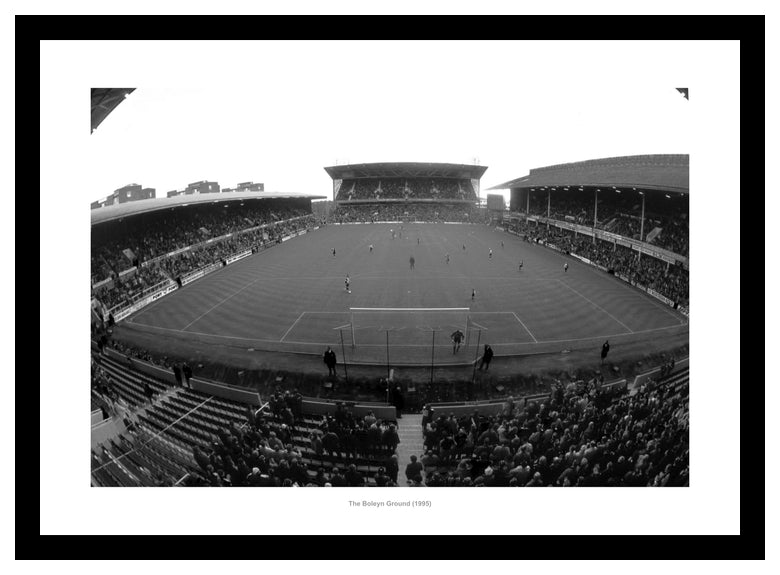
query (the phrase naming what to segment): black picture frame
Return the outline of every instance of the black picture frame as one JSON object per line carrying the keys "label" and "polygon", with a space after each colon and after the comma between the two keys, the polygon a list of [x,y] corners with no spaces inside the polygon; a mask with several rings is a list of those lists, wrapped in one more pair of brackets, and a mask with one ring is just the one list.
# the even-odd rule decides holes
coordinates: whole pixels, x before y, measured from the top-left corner
{"label": "black picture frame", "polygon": [[[746,385],[738,387],[742,409],[741,420],[740,536],[599,536],[523,536],[520,543],[515,536],[437,536],[433,525],[429,537],[394,535],[364,541],[369,536],[262,536],[262,551],[258,551],[258,536],[105,536],[41,535],[35,520],[40,517],[32,482],[39,458],[30,452],[38,426],[32,417],[38,387],[20,379],[16,389],[16,461],[15,556],[17,560],[128,559],[290,559],[291,544],[305,560],[342,559],[375,561],[412,558],[415,548],[425,548],[424,559],[481,559],[478,555],[485,552],[485,559],[517,559],[517,544],[522,545],[522,559],[761,559],[765,558],[764,442],[763,375],[755,362],[746,361],[739,366]],[[425,18],[402,20],[406,38],[428,38],[434,30],[460,39],[476,33],[493,39],[734,40],[740,42],[742,122],[742,166],[758,163],[759,167],[742,171],[746,189],[763,189],[764,77],[750,70],[764,70],[764,16],[673,17],[645,16],[637,17],[554,17],[450,18],[434,26]],[[255,20],[260,26],[248,25],[247,17],[140,17],[16,16],[16,116],[26,120],[16,124],[17,150],[38,150],[37,102],[41,40],[192,39],[214,39],[248,35],[261,29],[264,38],[331,32],[354,33],[358,39],[399,30],[391,18],[383,18],[382,27],[356,19],[312,18],[306,24],[301,18],[263,17]],[[742,236],[755,233],[761,214],[743,209]],[[18,365],[31,365],[27,345],[16,349]],[[29,154],[17,154],[17,174],[35,172],[25,168]],[[751,322],[751,333],[764,333],[754,325],[761,313],[743,314],[742,322]],[[765,244],[760,238],[754,242],[744,236],[742,244],[752,250]],[[29,286],[30,276],[38,266],[25,271]],[[752,296],[756,286],[741,291]],[[28,339],[21,326],[16,335]],[[28,298],[23,289],[17,292],[22,299]],[[47,476],[37,469],[39,480]]]}

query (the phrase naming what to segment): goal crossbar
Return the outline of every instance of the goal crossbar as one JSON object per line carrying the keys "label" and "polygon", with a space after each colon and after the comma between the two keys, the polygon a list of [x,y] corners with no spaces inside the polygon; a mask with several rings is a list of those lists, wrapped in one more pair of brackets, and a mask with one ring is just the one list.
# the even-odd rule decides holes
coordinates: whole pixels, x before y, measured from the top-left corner
{"label": "goal crossbar", "polygon": [[380,312],[385,311],[396,312],[394,311],[405,312],[451,312],[469,312],[470,308],[466,307],[460,308],[381,308],[373,307],[369,308],[355,307],[350,307],[350,312],[359,311]]}

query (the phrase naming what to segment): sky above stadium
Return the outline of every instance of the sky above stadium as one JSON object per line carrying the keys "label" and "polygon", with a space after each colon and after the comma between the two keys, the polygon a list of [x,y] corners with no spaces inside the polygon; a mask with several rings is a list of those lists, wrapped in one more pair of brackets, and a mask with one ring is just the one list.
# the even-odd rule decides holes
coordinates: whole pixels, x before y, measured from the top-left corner
{"label": "sky above stadium", "polygon": [[669,80],[655,81],[652,71],[660,63],[658,42],[653,50],[642,50],[642,43],[588,42],[344,42],[153,42],[111,43],[91,52],[90,87],[136,87],[136,91],[117,107],[88,139],[89,173],[85,183],[84,200],[96,201],[129,182],[156,188],[158,198],[198,180],[210,180],[231,188],[244,181],[264,182],[266,191],[332,196],[332,184],[323,167],[337,164],[405,161],[480,164],[488,167],[481,184],[483,198],[490,187],[528,173],[530,168],[605,157],[640,154],[689,153],[689,103]]}

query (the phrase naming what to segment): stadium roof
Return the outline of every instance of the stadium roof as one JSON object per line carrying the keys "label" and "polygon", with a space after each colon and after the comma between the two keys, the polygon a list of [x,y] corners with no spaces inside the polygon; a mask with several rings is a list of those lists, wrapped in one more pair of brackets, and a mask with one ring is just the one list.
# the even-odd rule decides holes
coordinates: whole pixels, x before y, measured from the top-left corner
{"label": "stadium roof", "polygon": [[283,194],[263,192],[231,192],[227,193],[217,193],[182,195],[166,198],[159,198],[133,201],[120,204],[115,204],[91,210],[91,226],[123,218],[166,209],[191,205],[229,202],[238,201],[272,199],[325,199],[327,196],[321,196],[298,194]]}
{"label": "stadium roof", "polygon": [[520,188],[531,188],[551,186],[603,186],[632,187],[650,190],[672,191],[689,194],[689,155],[646,155],[606,158],[544,167],[530,170],[528,175],[489,188],[490,190]]}
{"label": "stadium roof", "polygon": [[93,132],[108,115],[131,93],[136,89],[134,88],[91,88],[91,131]]}
{"label": "stadium roof", "polygon": [[375,163],[333,166],[324,168],[332,179],[386,178],[402,177],[406,178],[429,177],[460,178],[471,178],[480,179],[488,166],[439,163],[395,162],[393,163]]}

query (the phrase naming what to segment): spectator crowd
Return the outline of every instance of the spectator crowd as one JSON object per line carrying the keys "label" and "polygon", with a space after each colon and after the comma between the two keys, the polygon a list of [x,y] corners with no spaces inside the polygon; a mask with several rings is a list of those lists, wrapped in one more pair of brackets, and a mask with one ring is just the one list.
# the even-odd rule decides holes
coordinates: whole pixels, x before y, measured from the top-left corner
{"label": "spectator crowd", "polygon": [[458,204],[454,205],[438,204],[381,204],[357,205],[352,206],[343,204],[337,206],[331,214],[331,221],[341,223],[392,221],[451,222],[473,222],[481,221],[479,213],[472,204]]}
{"label": "spectator crowd", "polygon": [[594,242],[592,237],[579,234],[575,236],[574,232],[553,226],[533,225],[523,224],[519,230],[531,241],[554,246],[564,252],[581,256],[617,274],[625,276],[630,282],[653,290],[684,307],[688,307],[689,289],[689,273],[680,265],[673,265],[646,254],[639,257],[638,252],[620,244],[598,239]]}
{"label": "spectator crowd", "polygon": [[474,188],[469,179],[435,178],[413,178],[409,179],[401,178],[375,179],[344,180],[341,185],[337,200],[370,200],[403,199],[467,200],[476,202],[477,198]]}
{"label": "spectator crowd", "polygon": [[[122,305],[127,305],[185,275],[212,264],[223,262],[232,255],[280,242],[283,236],[315,226],[314,216],[298,208],[250,208],[244,212],[240,206],[226,210],[224,222],[216,214],[198,215],[184,215],[181,222],[165,214],[157,216],[155,224],[143,220],[132,224],[131,233],[121,240],[112,239],[97,245],[93,244],[93,280],[108,270],[108,281],[93,289],[93,296],[97,298],[109,309]],[[132,263],[119,248],[128,245],[137,257]],[[166,257],[164,253],[188,247],[185,251]],[[206,223],[206,219],[210,222],[208,232],[204,226],[191,228]],[[209,239],[232,233],[228,238]],[[148,238],[136,237],[145,233],[150,233]]]}
{"label": "spectator crowd", "polygon": [[[309,214],[300,200],[288,200],[268,199],[261,202],[249,202],[243,205],[236,202],[227,202],[217,208],[209,204],[156,212],[92,227],[92,284],[111,277],[117,277],[120,272],[180,249],[199,244],[213,238],[236,233],[246,229],[291,219]],[[133,255],[134,260],[124,253],[129,249]]]}
{"label": "spectator crowd", "polygon": [[[400,441],[394,424],[378,420],[370,411],[365,417],[358,417],[340,403],[334,414],[322,416],[319,422],[305,422],[301,411],[302,397],[297,391],[278,392],[272,396],[266,409],[257,410],[247,407],[247,424],[220,430],[217,439],[206,449],[194,447],[193,456],[200,469],[188,479],[187,485],[234,486],[304,487],[343,486],[360,487],[369,484],[380,486],[393,486],[397,484],[398,466],[394,452]],[[386,461],[372,475],[358,469],[367,460]],[[336,460],[334,466],[317,465],[326,460]]]}
{"label": "spectator crowd", "polygon": [[[687,383],[676,387],[649,380],[632,395],[626,388],[604,388],[596,378],[588,382],[579,381],[555,385],[548,398],[524,404],[509,397],[497,415],[480,414],[478,410],[463,416],[427,411],[423,419],[424,454],[419,458],[413,455],[401,471],[395,451],[400,441],[394,424],[378,420],[371,412],[359,418],[342,405],[318,422],[304,422],[300,395],[296,392],[275,393],[265,410],[248,409],[246,425],[221,429],[209,448],[194,448],[193,454],[199,469],[188,478],[187,485],[234,486],[396,486],[401,480],[412,486],[510,487],[535,486],[687,486],[689,482],[689,408]],[[378,461],[376,471],[369,471],[361,463],[366,456]],[[332,466],[318,464],[329,459],[335,462]]]}
{"label": "spectator crowd", "polygon": [[[597,222],[596,228],[641,241],[648,241],[647,237],[657,228],[661,230],[651,237],[650,243],[684,256],[688,256],[688,197],[677,195],[668,197],[659,193],[646,196],[644,231],[641,227],[641,196],[627,191],[619,194],[610,189],[606,189],[598,194]],[[549,214],[552,219],[565,220],[585,226],[593,226],[594,216],[594,194],[590,192],[582,192],[572,189],[553,191],[550,196]],[[529,215],[548,217],[547,190],[531,192],[529,207]]]}
{"label": "spectator crowd", "polygon": [[104,287],[94,290],[93,293],[106,307],[110,309],[123,303],[137,300],[148,293],[159,287],[165,282],[171,281],[159,263],[155,263],[145,267],[139,268],[123,276],[109,281]]}
{"label": "spectator crowd", "polygon": [[[689,408],[687,376],[674,383],[662,380],[676,368],[673,356],[661,365],[660,381],[650,379],[633,391],[624,386],[603,386],[603,376],[586,381],[555,382],[546,398],[523,401],[508,397],[497,414],[480,413],[479,408],[459,416],[427,407],[422,418],[423,453],[400,469],[396,451],[401,441],[395,424],[375,417],[372,411],[359,416],[341,401],[329,415],[304,414],[303,398],[296,388],[282,392],[279,386],[262,408],[246,405],[246,423],[220,427],[208,448],[193,447],[193,458],[198,467],[183,483],[192,486],[396,486],[402,481],[412,486],[512,487],[531,486],[687,486],[689,482]],[[93,357],[91,368],[93,410],[102,408],[105,418],[116,413],[119,396],[109,375]],[[110,344],[121,353],[169,368],[168,358],[156,359],[146,352],[117,343]],[[192,374],[184,370],[187,381]]]}
{"label": "spectator crowd", "polygon": [[502,413],[495,416],[481,415],[477,412],[462,417],[434,413],[423,420],[425,453],[410,480],[414,486],[423,484],[420,468],[427,470],[423,485],[431,486],[687,486],[689,482],[689,407],[686,386],[683,391],[650,381],[631,396],[627,391],[602,390],[596,381],[557,385],[548,399],[518,407],[510,396],[504,405]]}

